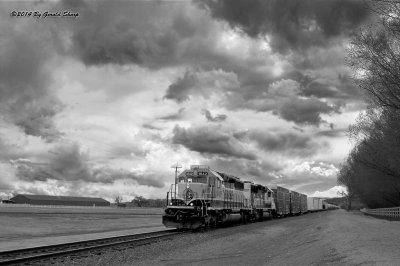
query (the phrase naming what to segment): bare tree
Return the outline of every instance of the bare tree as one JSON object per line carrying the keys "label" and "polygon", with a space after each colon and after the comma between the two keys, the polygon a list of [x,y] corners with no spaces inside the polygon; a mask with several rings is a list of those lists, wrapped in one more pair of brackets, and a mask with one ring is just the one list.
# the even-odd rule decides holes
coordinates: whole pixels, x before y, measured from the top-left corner
{"label": "bare tree", "polygon": [[143,207],[147,205],[147,199],[143,198],[145,197],[139,196],[137,196],[131,201],[139,207]]}
{"label": "bare tree", "polygon": [[361,30],[352,41],[350,47],[348,55],[348,63],[353,68],[355,80],[360,88],[367,93],[369,100],[377,106],[387,108],[400,109],[400,25],[400,2],[388,0],[382,1],[377,0],[373,1],[369,1],[368,7],[376,15],[380,22]]}
{"label": "bare tree", "polygon": [[399,165],[400,157],[400,31],[400,2],[392,0],[375,0],[368,2],[368,7],[376,16],[378,22],[360,31],[352,41],[349,51],[348,62],[354,71],[354,79],[362,91],[366,92],[366,98],[369,104],[368,110],[360,115],[355,125],[350,127],[349,132],[351,139],[355,140],[355,146],[342,166],[338,176],[338,183],[347,186],[349,196],[356,195],[370,207],[400,206],[400,169]]}
{"label": "bare tree", "polygon": [[350,210],[352,206],[352,201],[356,192],[357,188],[356,187],[356,172],[354,163],[351,156],[349,156],[344,164],[342,164],[340,169],[339,172],[337,180],[339,185],[344,185],[347,189],[347,193],[341,195],[346,197],[347,201],[347,209]]}
{"label": "bare tree", "polygon": [[364,203],[371,207],[388,207],[400,205],[400,167],[398,162],[400,161],[400,140],[398,136],[400,135],[400,111],[394,110],[384,110],[377,116],[364,114],[362,121],[353,126],[351,130],[351,134],[356,141],[356,145],[348,156],[346,163],[342,165],[338,177],[338,183],[354,189],[354,193],[357,194]]}
{"label": "bare tree", "polygon": [[118,195],[117,197],[116,195],[115,202],[117,205],[121,203],[122,203],[123,199],[123,197]]}

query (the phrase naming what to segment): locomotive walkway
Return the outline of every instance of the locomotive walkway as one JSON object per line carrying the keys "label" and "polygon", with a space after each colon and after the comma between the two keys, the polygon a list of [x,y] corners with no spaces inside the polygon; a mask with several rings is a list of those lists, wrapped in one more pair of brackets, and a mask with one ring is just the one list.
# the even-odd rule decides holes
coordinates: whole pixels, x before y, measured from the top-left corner
{"label": "locomotive walkway", "polygon": [[383,220],[364,215],[360,212],[347,212],[343,210],[335,210],[273,220],[228,228],[187,236],[182,239],[168,243],[168,247],[152,246],[152,255],[139,260],[133,257],[124,259],[117,264],[122,265],[129,265],[134,261],[136,265],[400,265],[400,222]]}

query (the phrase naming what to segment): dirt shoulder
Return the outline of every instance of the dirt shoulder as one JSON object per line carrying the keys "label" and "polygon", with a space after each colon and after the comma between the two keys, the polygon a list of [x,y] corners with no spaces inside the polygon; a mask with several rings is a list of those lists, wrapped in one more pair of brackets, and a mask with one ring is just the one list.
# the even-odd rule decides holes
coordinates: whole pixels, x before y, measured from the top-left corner
{"label": "dirt shoulder", "polygon": [[356,265],[400,265],[400,221],[389,221],[366,216],[359,212],[351,212],[339,211],[337,215],[330,215],[331,219],[328,226],[324,232],[325,241],[329,241],[334,248],[344,257],[346,261]]}

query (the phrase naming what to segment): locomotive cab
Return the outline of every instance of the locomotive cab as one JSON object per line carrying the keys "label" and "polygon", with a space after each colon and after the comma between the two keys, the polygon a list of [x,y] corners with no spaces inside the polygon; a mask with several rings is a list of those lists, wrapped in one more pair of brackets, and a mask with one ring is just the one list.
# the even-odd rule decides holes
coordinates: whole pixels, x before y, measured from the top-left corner
{"label": "locomotive cab", "polygon": [[220,193],[219,192],[222,188],[222,183],[223,179],[214,171],[207,166],[199,165],[192,165],[190,170],[185,170],[176,178],[176,183],[171,185],[169,192],[167,194],[167,206],[163,220],[163,224],[168,227],[181,228],[186,228],[195,229],[204,224],[216,221],[216,217],[212,217],[209,210],[213,202]]}

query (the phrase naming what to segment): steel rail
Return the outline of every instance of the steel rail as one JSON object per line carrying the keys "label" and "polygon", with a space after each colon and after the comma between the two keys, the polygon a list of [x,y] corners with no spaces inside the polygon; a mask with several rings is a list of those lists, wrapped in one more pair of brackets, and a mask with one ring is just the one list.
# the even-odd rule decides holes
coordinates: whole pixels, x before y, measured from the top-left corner
{"label": "steel rail", "polygon": [[168,230],[163,230],[165,231],[152,232],[140,234],[118,236],[89,240],[79,241],[60,244],[13,250],[0,252],[0,265],[14,265],[24,263],[37,261],[45,259],[54,258],[81,252],[90,251],[118,246],[123,246],[128,244],[139,243],[145,241],[152,241],[166,237],[181,234],[188,231]]}

